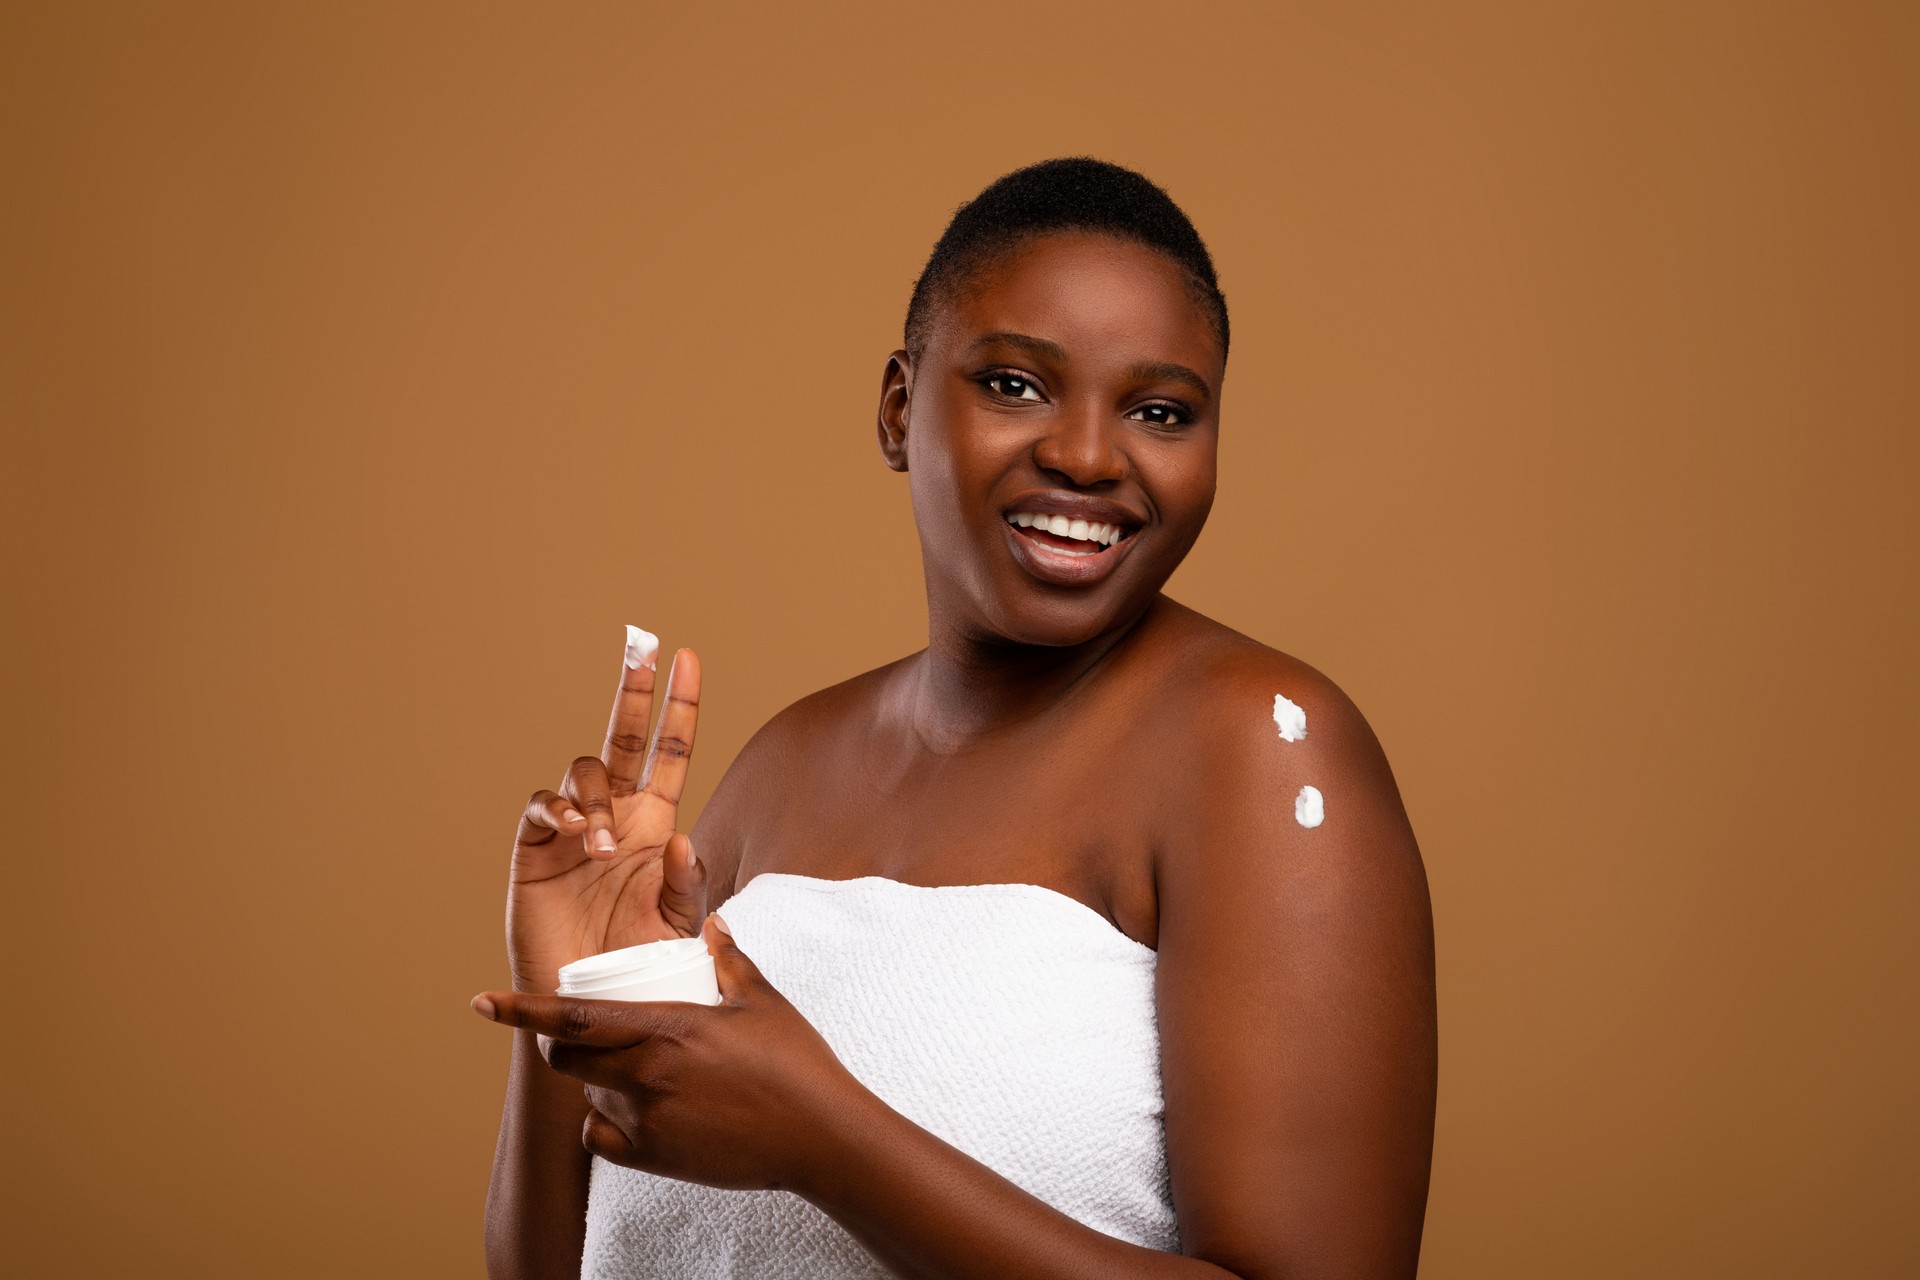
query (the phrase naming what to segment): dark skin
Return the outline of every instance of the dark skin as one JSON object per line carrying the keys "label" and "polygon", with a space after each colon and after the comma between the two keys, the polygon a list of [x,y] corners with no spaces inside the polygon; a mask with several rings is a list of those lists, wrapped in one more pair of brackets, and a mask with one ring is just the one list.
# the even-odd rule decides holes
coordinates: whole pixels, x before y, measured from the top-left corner
{"label": "dark skin", "polygon": [[[828,1213],[896,1274],[950,1277],[1389,1277],[1415,1273],[1428,1182],[1435,1094],[1435,999],[1430,908],[1421,860],[1383,753],[1356,708],[1318,672],[1169,600],[1160,590],[1199,534],[1213,499],[1224,353],[1177,264],[1153,250],[1097,234],[1046,235],[999,259],[941,309],[924,352],[888,357],[877,422],[883,458],[909,477],[925,566],[930,632],[926,650],[801,700],[763,727],[730,768],[689,840],[672,823],[697,717],[699,663],[683,649],[648,753],[651,672],[626,670],[606,749],[573,765],[560,794],[536,793],[516,839],[509,919],[516,990],[477,997],[480,1012],[519,1030],[488,1212],[489,1268],[498,1276],[578,1275],[589,1155],[721,1188],[788,1188]],[[706,912],[765,870],[841,879],[872,874],[924,885],[1031,882],[1073,897],[1155,951],[1167,1152],[1183,1254],[1153,1251],[1086,1228],[892,1110],[865,1088]],[[557,965],[584,954],[702,929],[717,958],[723,1005],[626,1004],[551,997]],[[1013,526],[1009,515],[1090,501],[1128,536],[1092,558]],[[1306,709],[1310,735],[1281,742],[1271,715],[1276,692]],[[1326,821],[1311,830],[1295,822],[1293,798],[1308,783],[1325,794]],[[618,833],[610,855],[591,846],[600,826]]]}

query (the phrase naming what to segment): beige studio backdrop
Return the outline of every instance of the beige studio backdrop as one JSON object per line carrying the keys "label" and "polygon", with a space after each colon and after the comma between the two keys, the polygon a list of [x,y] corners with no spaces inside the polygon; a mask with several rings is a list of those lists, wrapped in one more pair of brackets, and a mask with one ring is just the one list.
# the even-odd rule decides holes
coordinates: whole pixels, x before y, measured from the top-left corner
{"label": "beige studio backdrop", "polygon": [[1090,153],[1142,168],[1188,208],[1216,255],[1235,321],[1216,514],[1171,594],[1332,674],[1367,711],[1393,759],[1425,852],[1437,912],[1443,1070],[1426,1276],[1911,1276],[1916,1271],[1914,920],[1916,106],[1920,29],[1907,5],[425,6],[12,4],[0,18],[0,409],[6,428],[7,1074],[2,1269],[15,1276],[473,1276],[507,1045],[465,1002],[501,981],[504,863],[517,806],[599,738],[628,620],[701,650],[709,677],[688,822],[750,731],[788,701],[923,643],[918,557],[904,482],[877,457],[873,400],[914,276],[950,210],[1001,172],[1047,155]]}

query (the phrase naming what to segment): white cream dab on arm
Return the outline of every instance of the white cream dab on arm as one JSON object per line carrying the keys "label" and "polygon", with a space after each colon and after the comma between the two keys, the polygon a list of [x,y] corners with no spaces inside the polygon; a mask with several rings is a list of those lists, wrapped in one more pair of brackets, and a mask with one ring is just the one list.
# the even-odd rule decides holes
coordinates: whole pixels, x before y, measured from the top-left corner
{"label": "white cream dab on arm", "polygon": [[1307,735],[1305,710],[1281,694],[1275,694],[1273,716],[1281,740],[1291,742],[1303,740]]}
{"label": "white cream dab on arm", "polygon": [[1317,788],[1309,785],[1302,787],[1295,800],[1294,810],[1296,821],[1305,828],[1313,828],[1321,825],[1324,819],[1324,806],[1322,794]]}
{"label": "white cream dab on arm", "polygon": [[625,665],[630,668],[646,667],[651,669],[656,666],[659,641],[655,635],[639,627],[627,624],[626,631]]}

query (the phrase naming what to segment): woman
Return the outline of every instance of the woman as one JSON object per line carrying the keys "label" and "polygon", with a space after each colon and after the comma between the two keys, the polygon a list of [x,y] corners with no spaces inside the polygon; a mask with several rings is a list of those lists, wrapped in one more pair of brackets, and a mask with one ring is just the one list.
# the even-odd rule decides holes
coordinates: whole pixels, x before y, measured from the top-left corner
{"label": "woman", "polygon": [[[880,388],[877,436],[886,465],[907,474],[922,548],[929,616],[927,649],[801,700],[766,724],[731,765],[690,838],[674,830],[696,719],[701,669],[692,651],[676,653],[651,744],[652,653],[631,645],[603,754],[574,761],[559,791],[534,794],[516,837],[507,921],[515,990],[476,997],[480,1013],[518,1029],[487,1214],[490,1269],[503,1275],[1404,1276],[1415,1272],[1427,1188],[1436,1086],[1431,920],[1422,863],[1384,756],[1354,705],[1316,671],[1171,601],[1160,590],[1200,533],[1213,499],[1228,316],[1206,248],[1174,202],[1139,174],[1085,158],[1010,173],[957,212],[922,274]],[[723,1004],[620,1004],[553,997],[558,965],[603,950],[701,932],[716,957]]]}

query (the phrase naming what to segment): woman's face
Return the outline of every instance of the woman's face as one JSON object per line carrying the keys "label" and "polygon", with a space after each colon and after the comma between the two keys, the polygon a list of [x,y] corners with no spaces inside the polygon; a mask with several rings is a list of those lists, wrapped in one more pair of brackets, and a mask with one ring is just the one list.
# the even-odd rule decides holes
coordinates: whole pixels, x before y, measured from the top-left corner
{"label": "woman's face", "polygon": [[1060,233],[1043,236],[987,265],[967,287],[941,304],[918,362],[896,351],[887,364],[880,409],[880,440],[889,465],[908,472],[932,611],[952,625],[1026,644],[1071,645],[1091,639],[1143,612],[1194,543],[1209,512],[1215,489],[1218,412],[1224,361],[1220,343],[1180,266],[1157,250],[1098,233]]}

